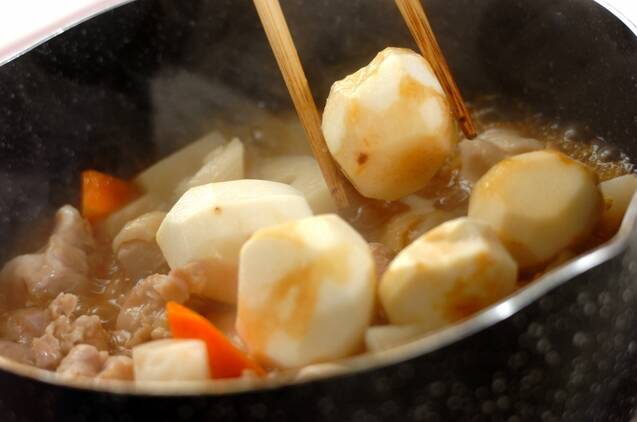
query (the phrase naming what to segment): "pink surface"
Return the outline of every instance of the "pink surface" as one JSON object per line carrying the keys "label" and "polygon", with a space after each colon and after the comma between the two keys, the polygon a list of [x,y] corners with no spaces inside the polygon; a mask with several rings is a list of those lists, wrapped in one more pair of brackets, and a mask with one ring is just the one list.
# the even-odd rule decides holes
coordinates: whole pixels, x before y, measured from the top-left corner
{"label": "pink surface", "polygon": [[131,0],[61,0],[55,1],[39,0],[0,1],[0,64],[6,62],[25,50],[61,32],[65,29],[102,11],[130,1]]}

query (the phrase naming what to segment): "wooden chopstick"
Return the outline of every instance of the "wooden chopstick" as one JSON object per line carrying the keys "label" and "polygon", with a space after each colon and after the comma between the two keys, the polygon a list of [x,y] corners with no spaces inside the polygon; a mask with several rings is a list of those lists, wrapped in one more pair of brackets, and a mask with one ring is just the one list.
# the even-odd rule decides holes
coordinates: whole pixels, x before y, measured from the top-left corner
{"label": "wooden chopstick", "polygon": [[349,203],[347,192],[348,181],[338,168],[328,150],[321,128],[321,120],[287,24],[280,5],[279,0],[253,0],[270,44],[301,122],[309,139],[311,148],[338,208],[343,209],[348,207]]}
{"label": "wooden chopstick", "polygon": [[440,81],[443,88],[449,99],[453,113],[466,137],[472,139],[476,137],[476,130],[470,114],[464,102],[458,87],[452,75],[445,58],[437,41],[420,0],[394,0],[399,9],[406,23],[422,54],[431,64],[437,77]]}

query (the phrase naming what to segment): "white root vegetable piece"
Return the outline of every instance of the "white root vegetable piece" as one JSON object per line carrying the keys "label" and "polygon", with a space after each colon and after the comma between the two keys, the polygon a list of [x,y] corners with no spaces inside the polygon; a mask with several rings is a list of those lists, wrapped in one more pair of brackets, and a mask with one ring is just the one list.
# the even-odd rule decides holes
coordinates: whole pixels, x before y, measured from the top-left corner
{"label": "white root vegetable piece", "polygon": [[488,142],[497,147],[506,154],[511,156],[534,151],[544,148],[544,144],[536,139],[525,137],[515,130],[508,128],[490,128],[478,135],[477,139]]}
{"label": "white root vegetable piece", "polygon": [[391,249],[395,254],[399,252],[423,234],[437,226],[445,222],[453,219],[459,217],[461,212],[452,212],[441,210],[435,208],[432,201],[421,198],[409,196],[402,201],[410,205],[410,210],[395,216],[388,222],[383,231],[381,242]]}
{"label": "white root vegetable piece", "polygon": [[368,328],[365,335],[365,342],[367,350],[371,352],[376,352],[386,350],[409,342],[424,334],[425,329],[417,325],[382,325],[380,326],[373,326]]}
{"label": "white root vegetable piece", "polygon": [[326,363],[322,363],[305,366],[298,371],[294,380],[301,381],[324,378],[326,377],[333,376],[347,372],[350,368],[344,364],[328,362]]}
{"label": "white root vegetable piece", "polygon": [[514,156],[498,163],[477,182],[471,195],[468,216],[489,223],[522,268],[530,268],[545,263],[562,251],[583,241],[589,236],[598,220],[602,209],[602,200],[595,173],[585,165],[556,151],[543,150]]}
{"label": "white root vegetable piece", "polygon": [[312,156],[298,155],[289,155],[270,158],[265,158],[259,161],[253,171],[253,177],[257,179],[264,179],[288,184],[302,192],[306,198],[310,206],[315,214],[331,213],[336,212],[336,206],[332,197],[316,160]]}
{"label": "white root vegetable piece", "polygon": [[398,215],[392,218],[388,223],[385,228],[382,239],[382,243],[388,246],[395,254],[399,252],[423,234],[437,226],[447,221],[451,220],[460,216],[460,213],[454,213],[441,210],[434,210],[430,212],[425,212],[424,211],[409,211]]}
{"label": "white root vegetable piece", "polygon": [[533,151],[543,149],[544,145],[536,139],[523,137],[514,130],[502,128],[492,128],[482,132],[475,140],[463,140],[458,144],[461,162],[461,175],[467,180],[474,183],[494,165],[498,162],[506,158],[511,156]]}
{"label": "white root vegetable piece", "polygon": [[209,183],[243,179],[244,177],[244,160],[245,150],[242,142],[237,138],[233,138],[229,143],[217,147],[204,158],[205,164],[191,178],[186,180],[179,185],[176,190],[177,196],[181,196],[186,191],[190,188]]}
{"label": "white root vegetable piece", "polygon": [[236,302],[236,272],[240,249],[244,242],[258,229],[310,216],[312,212],[305,199],[299,191],[285,184],[260,180],[238,180],[204,185],[189,189],[179,200],[165,217],[156,235],[157,242],[171,268],[175,269],[197,261],[204,261],[207,274],[219,274],[209,281],[210,285],[201,292],[208,298],[232,303]]}
{"label": "white root vegetable piece", "polygon": [[237,331],[252,354],[265,364],[283,368],[293,368],[343,357],[355,352],[362,342],[364,333],[371,320],[375,297],[375,284],[374,263],[369,246],[362,237],[341,218],[333,214],[326,214],[259,230],[243,247],[240,259]]}
{"label": "white root vegetable piece", "polygon": [[482,222],[463,217],[443,224],[423,235],[402,251],[392,262],[382,278],[379,288],[379,297],[390,322],[399,325],[420,325],[424,331],[437,329],[464,318],[504,297],[514,291],[516,285],[517,271],[516,263],[501,243],[492,228]]}
{"label": "white root vegetable piece", "polygon": [[139,382],[150,381],[195,381],[206,380],[210,378],[210,373],[208,363],[208,356],[206,344],[200,340],[186,340],[166,339],[148,342],[132,348],[132,353],[135,381]]}
{"label": "white root vegetable piece", "polygon": [[117,235],[113,240],[112,245],[112,250],[116,252],[122,244],[132,241],[142,241],[150,243],[155,243],[155,236],[158,229],[166,215],[166,213],[162,211],[154,211],[142,215],[128,222]]}
{"label": "white root vegetable piece", "polygon": [[204,162],[204,158],[213,150],[220,145],[225,144],[225,140],[218,132],[211,132],[200,139],[184,147],[165,158],[159,161],[138,175],[134,180],[135,184],[140,187],[142,191],[146,192],[167,200],[171,200],[176,187],[184,179],[192,175],[199,170]]}
{"label": "white root vegetable piece", "polygon": [[429,63],[420,55],[408,49],[388,48],[379,53],[370,64],[333,85],[324,110],[322,127],[329,150],[357,190],[364,196],[377,199],[394,200],[419,190],[429,181],[453,151],[458,137],[457,129],[446,96]]}
{"label": "white root vegetable piece", "polygon": [[506,158],[506,154],[501,149],[489,142],[477,138],[472,140],[464,140],[459,143],[458,148],[461,165],[461,176],[473,184],[482,177],[493,165]]}
{"label": "white root vegetable piece", "polygon": [[625,213],[637,188],[637,176],[633,174],[621,176],[600,183],[599,185],[604,201],[604,210],[600,222],[600,228],[605,234],[612,235],[619,229]]}
{"label": "white root vegetable piece", "polygon": [[104,234],[109,238],[114,238],[128,222],[146,213],[163,209],[165,205],[164,201],[157,197],[151,194],[145,194],[118,210],[111,214],[99,225],[98,230]]}

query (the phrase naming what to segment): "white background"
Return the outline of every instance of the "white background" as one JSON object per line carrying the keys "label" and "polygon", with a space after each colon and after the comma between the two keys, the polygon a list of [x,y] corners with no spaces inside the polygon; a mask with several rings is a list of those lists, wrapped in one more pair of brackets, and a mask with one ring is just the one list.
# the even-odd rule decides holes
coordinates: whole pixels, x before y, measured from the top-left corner
{"label": "white background", "polygon": [[[102,10],[127,1],[128,0],[0,0],[0,64],[27,47],[52,35],[66,27],[72,22],[83,19]],[[637,23],[637,0],[597,0],[617,10],[631,21]]]}

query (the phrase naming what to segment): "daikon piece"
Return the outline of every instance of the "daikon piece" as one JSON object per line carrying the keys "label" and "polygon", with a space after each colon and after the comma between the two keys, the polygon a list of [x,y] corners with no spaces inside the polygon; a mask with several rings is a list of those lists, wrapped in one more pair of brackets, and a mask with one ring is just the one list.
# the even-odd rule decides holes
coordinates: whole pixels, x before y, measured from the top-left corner
{"label": "daikon piece", "polygon": [[392,262],[382,278],[379,288],[379,298],[391,324],[402,325],[418,325],[425,331],[438,329],[469,316],[513,292],[516,285],[517,265],[491,228],[482,222],[463,217],[443,224],[423,235],[402,251]]}
{"label": "daikon piece", "polygon": [[264,179],[288,184],[302,192],[306,198],[310,206],[315,214],[320,214],[336,212],[336,206],[316,160],[310,156],[300,155],[290,155],[270,158],[265,158],[259,161],[253,171],[253,177],[257,179]]}
{"label": "daikon piece", "polygon": [[204,158],[205,163],[191,178],[187,179],[180,183],[176,190],[177,196],[181,196],[184,192],[190,188],[210,183],[243,179],[245,177],[244,162],[245,149],[242,142],[238,138],[234,138],[228,143],[217,147]]}
{"label": "daikon piece", "polygon": [[461,166],[460,175],[466,180],[474,184],[478,180],[494,165],[508,156],[502,150],[492,143],[482,140],[479,137],[472,140],[464,140],[459,143],[458,148]]}
{"label": "daikon piece", "polygon": [[302,368],[298,371],[294,379],[298,381],[303,381],[323,378],[340,374],[347,372],[350,368],[344,364],[327,362],[328,363],[321,363],[309,365]]}
{"label": "daikon piece", "polygon": [[210,375],[206,345],[202,340],[186,340],[166,339],[153,341],[134,347],[132,352],[135,382],[154,381],[201,381],[209,379]]}
{"label": "daikon piece", "polygon": [[[171,268],[176,269],[192,262],[204,261],[207,274],[219,274],[208,281],[212,284],[229,284],[236,285],[235,275],[241,246],[258,229],[310,216],[312,212],[303,195],[297,190],[286,184],[260,180],[239,180],[203,185],[189,189],[177,202],[165,217],[156,235],[157,242]],[[236,298],[234,294],[229,297],[228,293],[235,290],[222,285],[203,289],[208,298],[232,303]],[[223,292],[223,297],[216,297],[215,292]]]}
{"label": "daikon piece", "polygon": [[204,163],[204,158],[213,150],[220,145],[225,144],[225,140],[218,132],[211,132],[200,139],[184,147],[165,158],[152,165],[137,176],[134,180],[135,184],[144,192],[149,193],[166,200],[171,200],[175,189],[181,181],[197,172]]}
{"label": "daikon piece", "polygon": [[113,239],[129,221],[133,220],[142,215],[150,212],[163,210],[166,205],[164,201],[155,195],[149,194],[145,194],[110,215],[103,221],[98,223],[97,229],[109,238]]}
{"label": "daikon piece", "polygon": [[409,342],[421,336],[426,330],[417,325],[381,325],[379,326],[373,326],[368,328],[365,335],[365,342],[367,350],[371,352],[377,352],[389,349]]}
{"label": "daikon piece", "polygon": [[531,268],[547,262],[563,250],[576,246],[589,236],[598,220],[602,209],[602,198],[597,185],[597,176],[592,170],[583,164],[557,151],[544,150],[514,156],[498,163],[477,182],[471,195],[468,215],[491,225],[522,269]]}
{"label": "daikon piece", "polygon": [[603,232],[608,235],[614,234],[619,228],[623,219],[624,215],[637,188],[637,177],[633,174],[628,174],[611,179],[600,183],[599,185],[604,201],[604,210],[600,222],[600,227]]}
{"label": "daikon piece", "polygon": [[452,153],[458,138],[458,131],[445,94],[430,65],[422,56],[408,49],[388,48],[379,53],[370,64],[333,85],[324,110],[322,127],[329,150],[357,190],[364,196],[377,199],[394,200],[414,192],[424,187]]}
{"label": "daikon piece", "polygon": [[353,353],[361,346],[365,331],[371,320],[375,302],[375,278],[374,263],[368,243],[341,218],[333,214],[326,214],[259,230],[242,248],[240,256],[237,331],[252,354],[264,364],[282,368],[294,368],[339,358]]}
{"label": "daikon piece", "polygon": [[524,136],[515,130],[508,128],[501,128],[495,127],[486,130],[478,135],[477,140],[488,142],[497,147],[506,154],[512,156],[543,149],[544,145],[539,141],[537,139]]}
{"label": "daikon piece", "polygon": [[423,234],[437,226],[447,221],[460,217],[460,212],[453,212],[437,209],[434,206],[433,201],[414,196],[410,196],[403,199],[402,202],[410,206],[410,210],[399,214],[393,217],[386,225],[382,234],[381,242],[396,253],[399,252]]}
{"label": "daikon piece", "polygon": [[544,145],[539,141],[533,138],[524,137],[515,131],[510,129],[500,128],[491,128],[479,134],[477,138],[472,140],[464,140],[460,142],[458,146],[461,163],[461,175],[467,180],[474,183],[481,177],[494,165],[498,162],[508,157],[537,150],[543,149]]}

